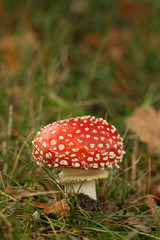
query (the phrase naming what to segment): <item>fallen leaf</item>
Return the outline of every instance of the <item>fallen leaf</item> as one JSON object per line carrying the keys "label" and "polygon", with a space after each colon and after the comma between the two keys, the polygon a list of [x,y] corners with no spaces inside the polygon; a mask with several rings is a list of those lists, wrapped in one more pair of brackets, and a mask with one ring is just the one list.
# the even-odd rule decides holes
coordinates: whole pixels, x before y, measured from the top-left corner
{"label": "fallen leaf", "polygon": [[126,120],[126,125],[129,126],[132,131],[136,133],[140,140],[148,145],[149,150],[153,153],[160,153],[160,112],[157,112],[154,108],[150,106],[149,108],[144,110],[140,108],[136,108],[134,112],[133,116],[128,117]]}
{"label": "fallen leaf", "polygon": [[84,42],[82,43],[90,47],[98,47],[100,44],[102,40],[102,35],[99,34],[99,33],[89,32],[91,33],[87,33],[84,37],[82,41]]}
{"label": "fallen leaf", "polygon": [[151,212],[151,214],[155,215],[156,216],[160,217],[160,208],[157,204],[158,201],[159,203],[160,199],[160,198],[157,197],[157,196],[150,194],[149,193],[146,197],[146,201],[145,199],[146,205]]}
{"label": "fallen leaf", "polygon": [[138,1],[130,0],[121,0],[119,3],[119,8],[118,8],[123,17],[124,17],[130,20],[134,20],[134,21],[140,18],[146,16],[144,15],[149,16],[151,11],[149,2],[148,2],[145,0]]}
{"label": "fallen leaf", "polygon": [[142,221],[140,217],[136,217],[135,214],[135,212],[128,212],[127,211],[126,216],[134,216],[132,217],[134,218],[130,217],[124,221],[124,223],[132,225],[133,227],[138,229],[142,231],[143,232],[148,232],[150,231],[150,227],[143,224],[140,222]]}
{"label": "fallen leaf", "polygon": [[22,199],[24,197],[29,197],[31,193],[36,193],[37,189],[34,187],[28,187],[27,189],[19,188],[14,189],[6,188],[5,189],[3,192],[7,194],[16,199]]}
{"label": "fallen leaf", "polygon": [[11,34],[13,35],[6,35],[1,38],[0,43],[0,53],[3,59],[0,68],[0,73],[3,74],[10,73],[15,74],[19,72],[20,66],[21,61],[23,60],[26,52],[26,48],[27,50],[31,49],[33,51],[37,51],[39,47],[39,42],[35,34],[32,30],[28,29],[21,35]]}
{"label": "fallen leaf", "polygon": [[63,216],[67,215],[70,208],[69,208],[68,204],[67,204],[65,199],[59,200],[61,201],[57,201],[54,199],[50,199],[49,202],[45,203],[38,202],[34,202],[32,203],[35,207],[42,208],[42,212],[48,215],[49,214],[51,213],[58,214],[61,216]]}

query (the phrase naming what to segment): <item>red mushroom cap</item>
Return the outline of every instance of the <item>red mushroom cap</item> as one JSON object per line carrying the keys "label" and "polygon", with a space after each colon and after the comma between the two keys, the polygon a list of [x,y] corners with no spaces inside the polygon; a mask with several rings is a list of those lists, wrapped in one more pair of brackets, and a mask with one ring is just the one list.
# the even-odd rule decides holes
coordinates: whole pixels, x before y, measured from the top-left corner
{"label": "red mushroom cap", "polygon": [[46,126],[39,131],[35,137],[33,141],[33,156],[39,165],[48,165],[49,167],[70,168],[93,169],[102,169],[114,165],[118,166],[117,164],[122,161],[122,158],[124,153],[122,140],[117,132],[115,127],[108,124],[106,120],[89,116],[82,117],[78,117],[55,122]]}

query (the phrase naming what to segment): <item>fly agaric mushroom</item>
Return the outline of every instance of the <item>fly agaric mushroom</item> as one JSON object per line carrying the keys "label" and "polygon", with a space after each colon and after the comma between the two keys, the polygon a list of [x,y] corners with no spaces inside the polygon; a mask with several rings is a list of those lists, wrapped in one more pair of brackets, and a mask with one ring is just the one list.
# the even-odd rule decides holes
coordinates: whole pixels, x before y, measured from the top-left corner
{"label": "fly agaric mushroom", "polygon": [[108,124],[106,120],[89,116],[80,117],[72,118],[51,123],[40,130],[35,137],[33,141],[33,156],[38,165],[47,165],[51,168],[63,168],[59,175],[61,182],[71,191],[83,193],[89,195],[92,199],[97,199],[96,195],[95,180],[108,177],[108,171],[104,170],[106,168],[119,167],[118,163],[122,161],[123,154],[125,153],[123,150],[123,145],[121,137],[117,133],[115,127]]}

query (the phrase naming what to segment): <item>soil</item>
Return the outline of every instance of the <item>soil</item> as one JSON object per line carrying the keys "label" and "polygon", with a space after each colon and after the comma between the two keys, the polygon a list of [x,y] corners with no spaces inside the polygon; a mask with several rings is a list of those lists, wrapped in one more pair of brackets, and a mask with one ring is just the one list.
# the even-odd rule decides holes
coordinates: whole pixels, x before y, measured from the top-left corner
{"label": "soil", "polygon": [[113,203],[102,202],[98,200],[95,200],[89,197],[89,196],[82,193],[77,195],[77,202],[79,206],[83,209],[87,211],[98,212],[109,214],[114,213],[120,210],[121,208],[122,207],[112,204]]}

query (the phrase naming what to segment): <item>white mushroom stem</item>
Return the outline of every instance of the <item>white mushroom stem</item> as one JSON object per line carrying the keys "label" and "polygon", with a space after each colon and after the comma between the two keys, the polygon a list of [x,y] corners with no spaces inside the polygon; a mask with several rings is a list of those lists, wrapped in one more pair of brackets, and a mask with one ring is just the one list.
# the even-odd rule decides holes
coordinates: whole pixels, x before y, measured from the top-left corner
{"label": "white mushroom stem", "polygon": [[81,193],[83,193],[87,195],[91,198],[97,200],[96,186],[96,182],[95,180],[91,180],[89,181],[86,180],[82,181],[76,181],[69,183],[66,184],[65,187],[66,192]]}
{"label": "white mushroom stem", "polygon": [[68,194],[69,192],[78,193],[82,193],[86,194],[93,199],[97,200],[96,189],[96,184],[95,180],[98,179],[103,178],[107,178],[108,176],[108,171],[102,170],[98,170],[72,169],[63,169],[61,173],[59,174],[60,180],[65,187],[65,190]]}

